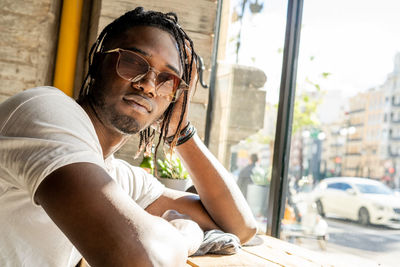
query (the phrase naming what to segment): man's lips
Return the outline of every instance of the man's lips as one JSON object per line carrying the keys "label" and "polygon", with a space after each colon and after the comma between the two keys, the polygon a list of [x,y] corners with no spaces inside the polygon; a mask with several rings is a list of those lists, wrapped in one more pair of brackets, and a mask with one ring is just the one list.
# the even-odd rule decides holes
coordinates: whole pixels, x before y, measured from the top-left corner
{"label": "man's lips", "polygon": [[143,107],[149,112],[151,112],[153,108],[151,102],[142,96],[135,94],[128,94],[123,97],[123,101],[124,100],[128,102],[134,102],[134,103]]}

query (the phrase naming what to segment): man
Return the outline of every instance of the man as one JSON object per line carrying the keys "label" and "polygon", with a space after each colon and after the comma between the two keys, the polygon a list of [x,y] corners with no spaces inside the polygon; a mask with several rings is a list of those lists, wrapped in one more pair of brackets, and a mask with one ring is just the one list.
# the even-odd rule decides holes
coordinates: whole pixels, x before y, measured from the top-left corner
{"label": "man", "polygon": [[[230,175],[206,148],[187,119],[190,92],[195,87],[196,73],[196,55],[191,41],[179,25],[173,12],[165,14],[136,8],[117,19],[102,31],[92,48],[89,57],[89,72],[77,103],[55,88],[43,87],[27,90],[9,99],[0,105],[0,266],[74,266],[83,256],[91,266],[184,266],[187,257],[199,247],[204,230],[218,229],[237,235],[243,244],[255,234],[256,224],[248,205]],[[134,134],[140,133],[140,150],[150,148],[155,134],[153,128],[158,130],[161,142],[175,148],[190,174],[199,195],[166,189],[153,177],[142,170],[114,157],[114,153]]]}
{"label": "man", "polygon": [[252,174],[257,162],[258,162],[258,158],[257,154],[251,154],[250,159],[250,164],[249,164],[240,171],[238,178],[238,184],[240,189],[245,197],[247,197],[247,186],[252,183],[253,183],[251,177]]}

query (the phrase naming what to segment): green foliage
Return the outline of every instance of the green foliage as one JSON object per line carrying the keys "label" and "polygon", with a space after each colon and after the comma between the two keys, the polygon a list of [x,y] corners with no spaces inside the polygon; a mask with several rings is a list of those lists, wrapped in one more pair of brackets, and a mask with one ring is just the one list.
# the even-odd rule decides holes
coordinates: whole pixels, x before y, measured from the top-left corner
{"label": "green foliage", "polygon": [[[322,96],[324,93],[321,89],[320,84],[314,82],[307,77],[302,85],[297,85],[294,109],[292,129],[293,134],[302,129],[307,128],[314,127],[318,126],[319,122],[317,116],[317,112],[318,108],[322,101]],[[323,72],[319,75],[324,79],[326,79],[332,74],[328,72]],[[310,61],[312,61],[316,58],[314,56],[310,57]]]}
{"label": "green foliage", "polygon": [[250,136],[247,139],[246,137],[246,142],[249,143],[266,144],[270,144],[270,143],[272,140],[272,136],[266,135],[260,131],[255,134]]}
{"label": "green foliage", "polygon": [[258,185],[265,186],[270,184],[271,170],[271,168],[268,169],[268,171],[266,171],[263,169],[259,167],[255,167],[252,172],[251,176],[249,177],[252,179],[253,183]]}
{"label": "green foliage", "polygon": [[145,170],[147,170],[145,171],[151,174],[154,174],[154,164],[153,157],[150,153],[150,155],[144,155],[143,159],[139,166]]}
{"label": "green foliage", "polygon": [[159,159],[157,160],[158,166],[158,173],[162,178],[179,179],[187,179],[189,175],[188,173],[183,166],[181,160],[175,155],[171,155],[173,156],[168,156],[163,160]]}
{"label": "green foliage", "polygon": [[293,121],[292,128],[293,134],[305,127],[317,126],[319,122],[317,116],[317,109],[321,102],[321,99],[314,99],[310,98],[308,94],[304,93],[296,96],[294,108]]}
{"label": "green foliage", "polygon": [[328,72],[324,72],[320,75],[322,75],[322,77],[326,79],[327,78],[332,74]]}

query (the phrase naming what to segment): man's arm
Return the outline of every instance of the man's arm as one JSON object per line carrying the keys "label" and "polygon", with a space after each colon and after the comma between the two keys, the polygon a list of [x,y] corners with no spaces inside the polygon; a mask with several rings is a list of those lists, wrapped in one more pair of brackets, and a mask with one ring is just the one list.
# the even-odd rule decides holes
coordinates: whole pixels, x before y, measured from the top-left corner
{"label": "man's arm", "polygon": [[198,223],[203,230],[218,229],[237,235],[243,244],[252,238],[256,232],[256,223],[253,215],[248,205],[236,183],[230,174],[205,146],[196,134],[191,139],[176,148],[179,155],[191,177],[198,193],[200,197],[192,194],[166,189],[164,195],[150,205],[146,210],[152,214],[160,216],[166,209],[174,209],[184,214],[188,214],[192,219]]}
{"label": "man's arm", "polygon": [[[242,243],[244,243],[252,238],[255,234],[257,230],[256,222],[252,213],[246,201],[236,183],[230,174],[218,160],[211,153],[196,134],[184,143],[176,147],[179,156],[188,171],[199,194],[200,199],[192,194],[187,194],[172,190],[166,190],[162,196],[154,202],[146,209],[149,213],[160,216],[168,209],[174,209],[184,214],[188,214],[192,219],[198,223],[203,230],[218,229],[237,235]],[[171,136],[175,134],[179,121],[183,125],[187,125],[187,119],[189,104],[186,105],[182,118],[182,112],[184,100],[184,93],[174,106],[169,124],[168,132],[166,136]],[[191,81],[189,87],[189,97],[195,89],[197,82],[197,71],[192,71],[191,76]],[[197,70],[197,59],[193,65],[193,70]],[[186,51],[190,56],[191,52],[187,45]],[[190,104],[190,96],[188,100]]]}
{"label": "man's arm", "polygon": [[108,175],[102,168],[90,163],[74,163],[60,168],[49,175],[40,185],[35,195],[35,201],[40,204],[51,218],[76,247],[91,266],[184,266],[188,253],[189,248],[185,246],[185,239],[176,228],[165,220],[147,213],[130,198]]}

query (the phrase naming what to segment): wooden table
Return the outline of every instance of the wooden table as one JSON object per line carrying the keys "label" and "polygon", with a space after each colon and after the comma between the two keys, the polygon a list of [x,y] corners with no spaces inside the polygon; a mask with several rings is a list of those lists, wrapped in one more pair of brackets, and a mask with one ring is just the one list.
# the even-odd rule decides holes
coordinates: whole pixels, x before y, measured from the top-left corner
{"label": "wooden table", "polygon": [[259,235],[263,242],[261,245],[253,246],[244,246],[239,253],[232,255],[209,255],[194,257],[190,257],[187,262],[187,266],[197,267],[198,266],[202,267],[205,266],[246,266],[250,267],[263,266],[286,266],[300,267],[317,266],[345,266],[342,264],[338,263],[337,259],[328,258],[317,253],[269,236],[263,235]]}
{"label": "wooden table", "polygon": [[[227,266],[232,267],[251,267],[265,266],[304,267],[312,267],[319,266],[328,267],[333,266],[337,267],[342,266],[350,266],[345,264],[339,259],[326,256],[322,256],[316,252],[303,248],[281,240],[265,235],[258,235],[262,240],[262,244],[255,246],[244,246],[236,255],[209,255],[194,257],[189,257],[187,263],[187,267],[209,267],[213,266],[218,267],[223,267]],[[90,267],[83,258],[77,267]]]}

